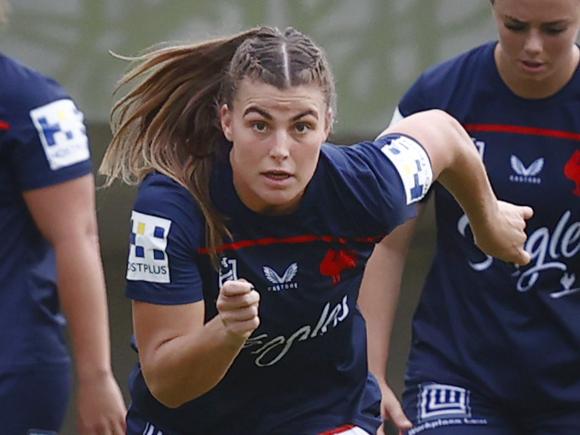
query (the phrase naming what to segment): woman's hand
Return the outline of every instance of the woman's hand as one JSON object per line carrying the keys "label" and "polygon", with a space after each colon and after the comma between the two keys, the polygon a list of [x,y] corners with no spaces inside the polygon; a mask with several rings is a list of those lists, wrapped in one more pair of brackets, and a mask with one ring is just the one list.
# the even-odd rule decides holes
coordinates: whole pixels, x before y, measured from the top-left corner
{"label": "woman's hand", "polygon": [[497,201],[497,207],[495,207],[492,214],[488,217],[477,222],[470,222],[474,236],[475,242],[478,247],[487,254],[497,258],[506,262],[510,262],[519,265],[525,265],[531,260],[530,254],[524,250],[524,246],[527,236],[525,232],[526,224],[526,220],[530,219],[533,215],[532,208],[525,206],[519,206],[503,201]]}
{"label": "woman's hand", "polygon": [[[398,428],[398,435],[401,435],[412,428],[412,424],[403,412],[401,405],[393,392],[389,386],[384,383],[381,387],[382,398],[381,401],[381,414],[384,421],[388,421]],[[377,435],[385,435],[386,431],[383,424],[377,431]]]}
{"label": "woman's hand", "polygon": [[252,284],[244,280],[233,280],[225,283],[221,289],[216,303],[219,316],[228,333],[233,336],[246,340],[260,324],[258,313],[260,295],[254,288]]}

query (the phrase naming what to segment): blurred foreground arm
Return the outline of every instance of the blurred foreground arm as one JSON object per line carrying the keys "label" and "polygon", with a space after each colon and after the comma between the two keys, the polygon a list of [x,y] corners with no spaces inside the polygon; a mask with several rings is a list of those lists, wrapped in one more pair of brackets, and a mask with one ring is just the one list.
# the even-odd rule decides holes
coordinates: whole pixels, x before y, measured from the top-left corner
{"label": "blurred foreground arm", "polygon": [[64,313],[68,321],[73,350],[78,384],[77,399],[79,432],[83,435],[125,434],[125,406],[121,393],[112,373],[111,364],[106,292],[99,248],[97,226],[95,213],[94,182],[92,174],[80,178],[43,188],[24,192],[24,198],[34,220],[43,235],[53,245],[56,255],[59,299]]}

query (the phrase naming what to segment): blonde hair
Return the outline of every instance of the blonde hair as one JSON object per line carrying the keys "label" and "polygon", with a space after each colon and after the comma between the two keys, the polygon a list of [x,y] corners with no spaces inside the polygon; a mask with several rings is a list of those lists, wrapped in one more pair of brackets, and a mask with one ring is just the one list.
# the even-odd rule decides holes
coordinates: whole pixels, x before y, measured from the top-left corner
{"label": "blonde hair", "polygon": [[224,218],[211,202],[209,183],[214,158],[226,143],[219,121],[219,107],[224,104],[232,105],[240,81],[247,77],[281,88],[314,83],[319,85],[331,110],[335,107],[335,95],[334,80],[324,53],[310,38],[292,28],[283,31],[268,27],[256,27],[232,36],[189,45],[172,46],[151,51],[134,60],[138,63],[121,78],[116,90],[131,82],[139,82],[114,105],[111,114],[112,140],[101,163],[100,172],[107,176],[105,184],[109,186],[116,177],[129,184],[140,183],[148,173],[157,171],[171,177],[189,190],[199,205],[206,221],[207,246],[214,262],[217,258],[217,249],[229,234]]}

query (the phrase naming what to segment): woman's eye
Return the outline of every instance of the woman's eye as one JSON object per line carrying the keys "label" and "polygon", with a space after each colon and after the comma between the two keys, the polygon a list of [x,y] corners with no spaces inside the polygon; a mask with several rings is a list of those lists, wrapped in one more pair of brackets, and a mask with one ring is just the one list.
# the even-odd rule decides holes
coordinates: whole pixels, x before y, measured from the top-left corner
{"label": "woman's eye", "polygon": [[262,133],[266,131],[267,127],[266,123],[262,122],[253,122],[252,125],[252,129],[257,132],[260,133]]}
{"label": "woman's eye", "polygon": [[524,30],[525,30],[526,27],[525,24],[517,23],[506,23],[504,24],[507,29],[512,31],[515,32],[520,32]]}
{"label": "woman's eye", "polygon": [[312,127],[310,124],[303,122],[299,123],[298,122],[295,126],[295,130],[299,133],[302,134],[307,133],[310,129],[311,131]]}
{"label": "woman's eye", "polygon": [[549,27],[544,30],[547,34],[552,35],[556,35],[561,33],[565,31],[567,29],[560,27]]}

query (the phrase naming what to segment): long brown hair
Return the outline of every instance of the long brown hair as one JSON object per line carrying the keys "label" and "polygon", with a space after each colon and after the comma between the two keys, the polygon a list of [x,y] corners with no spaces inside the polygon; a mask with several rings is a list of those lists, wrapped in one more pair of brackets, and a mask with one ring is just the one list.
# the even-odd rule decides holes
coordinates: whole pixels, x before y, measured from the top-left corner
{"label": "long brown hair", "polygon": [[110,185],[116,177],[129,184],[140,183],[147,174],[156,171],[165,174],[186,187],[198,202],[206,221],[207,246],[215,262],[217,249],[229,234],[224,218],[216,209],[211,200],[209,184],[214,156],[225,141],[219,121],[219,108],[223,103],[232,106],[240,81],[247,77],[281,88],[314,83],[321,87],[329,108],[334,111],[336,102],[334,80],[324,53],[310,38],[290,27],[283,32],[269,27],[257,27],[232,36],[189,45],[172,46],[155,50],[135,59],[136,65],[121,78],[116,90],[131,82],[138,82],[126,95],[116,102],[111,113],[112,140],[102,161],[100,172],[108,177],[104,185]]}

